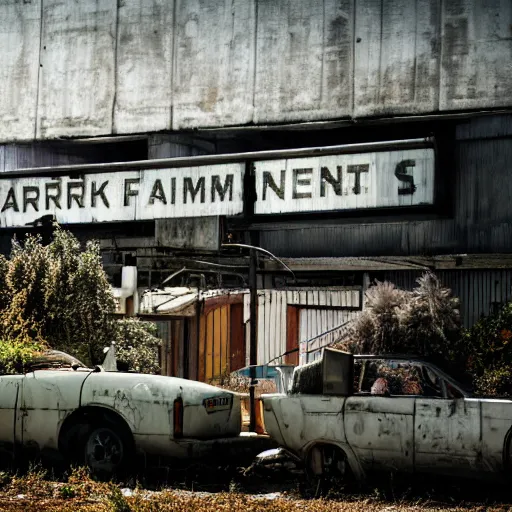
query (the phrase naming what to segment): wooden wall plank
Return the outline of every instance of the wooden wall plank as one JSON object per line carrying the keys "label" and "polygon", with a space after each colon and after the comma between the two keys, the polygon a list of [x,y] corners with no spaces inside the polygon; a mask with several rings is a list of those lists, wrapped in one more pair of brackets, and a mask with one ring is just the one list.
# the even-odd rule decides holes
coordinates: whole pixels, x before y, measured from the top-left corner
{"label": "wooden wall plank", "polygon": [[37,138],[44,138],[64,136],[88,136],[112,133],[112,116],[115,93],[115,61],[117,4],[115,0],[80,0],[80,2],[63,2],[59,0],[44,0],[43,6],[41,63],[39,87]]}
{"label": "wooden wall plank", "polygon": [[33,139],[35,132],[35,123],[37,111],[37,99],[40,45],[40,30],[41,0],[34,0],[30,2],[20,2],[12,0],[3,0],[0,4],[0,44],[2,59],[2,64],[0,68],[0,140],[5,141]]}
{"label": "wooden wall plank", "polygon": [[221,325],[220,344],[220,370],[219,375],[221,376],[228,372],[229,372],[229,355],[230,351],[229,342],[229,332],[230,324],[229,317],[230,305],[225,305],[220,308]]}
{"label": "wooden wall plank", "polygon": [[[288,306],[286,320],[287,318],[286,329],[287,334],[286,341],[286,352],[299,348],[299,308],[295,306]],[[297,351],[285,356],[284,364],[291,364],[298,365],[299,361],[299,352]]]}
{"label": "wooden wall plank", "polygon": [[213,311],[213,377],[216,378],[220,377],[221,373],[221,364],[222,366],[221,357],[222,335],[222,321],[221,312],[222,308],[218,308]]}
{"label": "wooden wall plank", "polygon": [[207,321],[206,315],[202,314],[201,313],[200,322],[199,347],[198,372],[198,380],[202,382],[206,381],[206,375],[207,343],[206,329]]}
{"label": "wooden wall plank", "polygon": [[245,331],[243,319],[243,304],[232,304],[230,307],[230,326],[229,337],[230,371],[234,371],[243,367],[246,366],[245,361]]}
{"label": "wooden wall plank", "polygon": [[439,40],[440,13],[438,0],[358,0],[356,4],[355,23],[355,56],[354,89],[355,93],[354,116],[406,113],[415,113],[438,110],[438,101],[439,65],[440,59]]}
{"label": "wooden wall plank", "polygon": [[185,375],[186,378],[193,380],[198,380],[198,366],[199,362],[198,357],[199,348],[198,339],[198,323],[195,316],[184,320],[187,324],[188,328],[188,339],[184,342],[188,343],[188,375]]}
{"label": "wooden wall plank", "polygon": [[252,111],[254,72],[254,53],[255,5],[254,0],[176,0],[176,29],[173,89],[173,129],[240,124],[246,124],[252,120]]}
{"label": "wooden wall plank", "polygon": [[511,104],[512,92],[512,41],[511,33],[512,19],[512,2],[508,0],[495,0],[491,2],[484,0],[460,0],[456,2],[443,1],[442,40],[442,61],[440,85],[440,110],[454,110],[486,107],[496,107]]}
{"label": "wooden wall plank", "polygon": [[284,0],[277,2],[258,2],[257,36],[256,51],[257,56],[254,122],[256,122],[309,120],[347,116],[351,114],[352,106],[352,0],[326,0],[315,2],[308,0]]}
{"label": "wooden wall plank", "polygon": [[214,367],[213,363],[214,355],[214,310],[207,315],[206,320],[206,354],[205,377],[205,382],[209,382],[213,378],[214,374]]}
{"label": "wooden wall plank", "polygon": [[113,132],[118,133],[149,132],[171,129],[172,75],[172,59],[174,28],[173,12],[175,3],[167,0],[125,0],[118,3],[118,14],[116,82],[116,93],[114,109]]}

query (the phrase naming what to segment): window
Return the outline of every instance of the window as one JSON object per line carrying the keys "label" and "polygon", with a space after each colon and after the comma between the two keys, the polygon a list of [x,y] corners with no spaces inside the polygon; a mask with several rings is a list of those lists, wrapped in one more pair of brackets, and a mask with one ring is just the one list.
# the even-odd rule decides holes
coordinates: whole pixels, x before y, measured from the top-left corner
{"label": "window", "polygon": [[370,359],[355,361],[354,374],[354,393],[359,394],[364,394],[382,396],[410,396],[443,397],[442,382],[434,371],[417,362],[403,360]]}

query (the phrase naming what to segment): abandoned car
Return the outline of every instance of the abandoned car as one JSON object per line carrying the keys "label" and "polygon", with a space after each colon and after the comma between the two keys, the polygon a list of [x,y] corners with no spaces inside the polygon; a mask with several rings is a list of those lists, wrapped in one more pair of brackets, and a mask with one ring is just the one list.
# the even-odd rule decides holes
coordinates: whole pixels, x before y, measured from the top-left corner
{"label": "abandoned car", "polygon": [[240,397],[236,394],[207,384],[178,378],[153,375],[107,371],[101,367],[91,369],[66,354],[54,351],[35,361],[25,374],[0,375],[0,460],[36,451],[38,455],[61,455],[70,461],[88,465],[95,474],[108,476],[127,469],[137,453],[182,458],[201,454],[211,440],[239,436],[241,428],[241,412]]}
{"label": "abandoned car", "polygon": [[326,476],[340,478],[349,476],[361,480],[370,472],[377,470],[396,472],[430,472],[468,477],[509,475],[512,468],[512,400],[474,398],[459,384],[436,366],[420,359],[401,356],[355,356],[331,349],[324,349],[321,359],[295,369],[291,385],[286,394],[263,395],[265,428],[274,440],[305,463],[306,470],[314,477]]}

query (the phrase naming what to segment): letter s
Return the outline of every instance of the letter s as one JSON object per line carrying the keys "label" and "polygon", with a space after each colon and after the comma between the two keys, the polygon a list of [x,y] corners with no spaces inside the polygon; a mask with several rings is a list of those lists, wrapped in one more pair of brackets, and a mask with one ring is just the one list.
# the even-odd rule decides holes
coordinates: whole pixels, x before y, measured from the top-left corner
{"label": "letter s", "polygon": [[403,160],[397,164],[395,170],[395,175],[397,179],[408,185],[404,188],[398,188],[398,195],[413,195],[417,188],[414,182],[414,177],[407,174],[407,167],[415,167],[415,160]]}

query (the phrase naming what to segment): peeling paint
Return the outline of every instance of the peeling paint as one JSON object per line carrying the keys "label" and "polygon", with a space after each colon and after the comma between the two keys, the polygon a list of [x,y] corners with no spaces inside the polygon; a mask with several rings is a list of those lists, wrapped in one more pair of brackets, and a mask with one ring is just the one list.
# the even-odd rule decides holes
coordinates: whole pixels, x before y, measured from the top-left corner
{"label": "peeling paint", "polygon": [[[504,475],[504,471],[510,468],[512,448],[509,439],[512,429],[512,400],[477,399],[469,397],[451,378],[433,366],[418,360],[397,359],[389,361],[389,368],[399,368],[404,361],[428,367],[428,374],[439,386],[439,396],[405,395],[372,395],[368,393],[355,393],[346,397],[314,395],[263,395],[265,424],[271,436],[292,452],[305,457],[311,447],[318,443],[335,445],[344,450],[359,476],[372,470],[434,472],[467,476],[482,476],[489,473]],[[444,382],[449,382],[451,389],[459,389],[460,398],[447,397]],[[381,364],[388,359],[375,357]]]}

